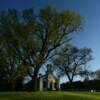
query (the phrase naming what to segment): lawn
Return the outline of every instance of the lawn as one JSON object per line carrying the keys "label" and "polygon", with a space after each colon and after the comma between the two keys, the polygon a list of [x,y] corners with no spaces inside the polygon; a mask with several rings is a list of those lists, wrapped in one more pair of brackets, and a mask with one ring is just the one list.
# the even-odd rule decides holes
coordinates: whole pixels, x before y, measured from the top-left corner
{"label": "lawn", "polygon": [[34,92],[36,93],[32,92],[1,92],[0,95],[0,100],[100,100],[100,93],[96,93],[95,91],[95,93],[83,92]]}

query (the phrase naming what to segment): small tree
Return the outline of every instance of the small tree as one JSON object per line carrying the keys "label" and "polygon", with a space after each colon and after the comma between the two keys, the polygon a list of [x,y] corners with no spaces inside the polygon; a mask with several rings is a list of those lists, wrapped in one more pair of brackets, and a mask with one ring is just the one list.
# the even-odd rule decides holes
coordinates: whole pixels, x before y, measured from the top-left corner
{"label": "small tree", "polygon": [[95,71],[95,75],[96,79],[100,80],[100,70],[99,69]]}
{"label": "small tree", "polygon": [[11,86],[11,90],[15,90],[16,88],[15,87],[19,85],[16,83],[20,83],[21,86],[23,84],[24,76],[26,75],[27,71],[24,65],[18,64],[18,63],[17,59],[13,58],[10,54],[9,57],[6,51],[6,55],[2,50],[0,53],[0,83],[3,84],[10,85]]}
{"label": "small tree", "polygon": [[85,71],[87,70],[84,70],[84,66],[92,59],[91,52],[92,52],[90,48],[85,48],[79,49],[75,47],[70,47],[72,48],[66,49],[64,51],[64,53],[63,53],[56,58],[55,57],[54,63],[57,67],[58,70],[60,70],[61,74],[66,75],[67,75],[68,78],[71,85],[72,88],[72,83],[75,76],[78,75],[82,74],[86,74]]}

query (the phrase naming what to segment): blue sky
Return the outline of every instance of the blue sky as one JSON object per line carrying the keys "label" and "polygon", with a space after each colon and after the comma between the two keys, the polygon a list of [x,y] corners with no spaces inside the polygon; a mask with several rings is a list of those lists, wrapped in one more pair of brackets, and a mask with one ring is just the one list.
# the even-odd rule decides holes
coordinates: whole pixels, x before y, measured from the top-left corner
{"label": "blue sky", "polygon": [[91,69],[95,70],[99,68],[100,70],[100,43],[99,45],[100,41],[100,0],[0,0],[0,10],[5,10],[9,8],[15,8],[19,10],[21,10],[27,8],[34,7],[36,11],[41,8],[42,8],[47,4],[51,4],[59,10],[68,9],[66,8],[71,9],[76,12],[80,14],[80,15],[84,17],[84,27],[83,25],[84,30],[78,34],[73,35],[73,43],[79,47],[88,47],[92,48],[93,52],[93,56],[94,60],[90,62]]}

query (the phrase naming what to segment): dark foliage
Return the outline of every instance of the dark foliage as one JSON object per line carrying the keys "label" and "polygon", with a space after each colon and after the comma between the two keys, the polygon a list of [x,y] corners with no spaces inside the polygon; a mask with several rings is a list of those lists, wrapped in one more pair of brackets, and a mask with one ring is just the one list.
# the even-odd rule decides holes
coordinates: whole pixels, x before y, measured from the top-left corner
{"label": "dark foliage", "polygon": [[[73,82],[73,90],[76,91],[92,91],[90,90],[100,91],[100,80],[90,80],[86,81],[82,81],[84,82],[80,81],[77,81]],[[61,90],[65,91],[69,91],[72,90],[70,87],[71,84],[68,82],[69,83],[65,83],[61,84]]]}

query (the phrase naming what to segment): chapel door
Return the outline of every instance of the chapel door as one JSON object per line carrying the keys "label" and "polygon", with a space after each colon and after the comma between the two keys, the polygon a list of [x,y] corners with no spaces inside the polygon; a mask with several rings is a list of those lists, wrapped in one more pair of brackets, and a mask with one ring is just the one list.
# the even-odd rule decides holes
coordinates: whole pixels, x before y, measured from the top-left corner
{"label": "chapel door", "polygon": [[52,82],[50,82],[50,90],[52,90]]}

